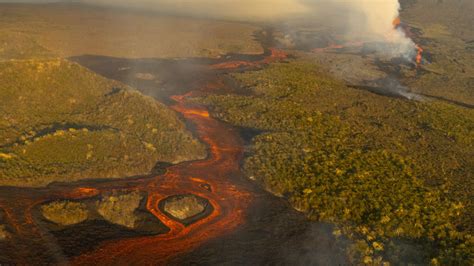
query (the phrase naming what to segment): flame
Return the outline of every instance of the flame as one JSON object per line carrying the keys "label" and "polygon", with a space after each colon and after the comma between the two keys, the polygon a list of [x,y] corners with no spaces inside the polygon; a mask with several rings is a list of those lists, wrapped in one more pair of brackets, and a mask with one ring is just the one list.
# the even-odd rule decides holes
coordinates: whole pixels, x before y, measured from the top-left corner
{"label": "flame", "polygon": [[94,196],[99,194],[100,192],[98,189],[89,187],[79,187],[71,192],[70,197],[75,198],[82,198]]}
{"label": "flame", "polygon": [[[413,38],[415,35],[408,26],[403,26],[401,23],[400,17],[396,17],[398,18],[395,18],[392,24],[393,24],[394,28],[401,28],[401,29],[407,37],[413,39]],[[415,44],[415,47],[417,51],[417,56],[416,54],[415,60],[417,67],[421,65],[422,63],[423,48],[419,47],[421,46],[417,44]]]}
{"label": "flame", "polygon": [[395,29],[399,27],[401,25],[401,21],[400,17],[397,17],[393,20],[392,24]]}
{"label": "flame", "polygon": [[417,66],[420,66],[422,63],[422,56],[424,51],[422,47],[417,44],[416,47],[417,50],[416,61]]}
{"label": "flame", "polygon": [[205,118],[209,118],[210,117],[209,112],[205,110],[195,109],[187,109],[176,107],[177,108],[172,108],[186,116],[197,116]]}

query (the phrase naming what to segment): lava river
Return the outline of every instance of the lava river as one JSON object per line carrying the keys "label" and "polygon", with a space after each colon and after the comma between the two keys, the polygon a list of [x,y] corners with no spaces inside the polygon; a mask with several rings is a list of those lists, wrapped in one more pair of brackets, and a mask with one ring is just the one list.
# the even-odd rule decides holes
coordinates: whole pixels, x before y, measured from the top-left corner
{"label": "lava river", "polygon": [[[12,227],[15,235],[20,239],[41,239],[41,245],[53,239],[34,221],[34,211],[42,203],[56,199],[86,199],[113,190],[141,191],[148,194],[146,206],[147,210],[155,216],[169,228],[169,232],[159,235],[109,240],[101,243],[92,250],[72,258],[52,258],[56,261],[80,265],[153,264],[164,264],[179,255],[195,249],[207,241],[224,235],[234,230],[245,222],[246,212],[253,200],[252,185],[241,178],[240,166],[243,156],[243,144],[237,130],[212,118],[205,108],[189,104],[187,99],[193,96],[211,93],[216,80],[209,80],[203,87],[193,91],[170,97],[175,103],[170,107],[179,113],[194,127],[196,136],[208,145],[209,155],[205,160],[181,163],[167,168],[163,175],[129,180],[125,179],[79,185],[54,186],[40,189],[23,189],[19,188],[9,189],[10,197],[0,199],[0,208],[5,214],[7,223]],[[193,194],[208,200],[214,209],[209,215],[187,226],[167,216],[159,207],[159,203],[165,198],[181,194]],[[271,50],[269,57],[254,62],[232,61],[208,66],[213,70],[252,67],[283,59],[287,56],[279,50]],[[29,264],[35,261],[36,253],[25,247],[24,251],[19,251],[16,262]],[[52,244],[45,249],[59,249]]]}

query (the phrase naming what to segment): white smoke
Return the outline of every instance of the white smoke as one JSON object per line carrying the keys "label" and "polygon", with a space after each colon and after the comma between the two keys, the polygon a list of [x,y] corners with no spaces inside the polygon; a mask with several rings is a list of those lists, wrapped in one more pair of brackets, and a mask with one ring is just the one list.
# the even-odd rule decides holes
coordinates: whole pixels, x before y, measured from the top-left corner
{"label": "white smoke", "polygon": [[406,35],[401,28],[395,27],[394,22],[395,20],[399,19],[400,11],[400,4],[398,0],[351,0],[347,1],[334,0],[343,5],[351,5],[352,15],[348,13],[348,17],[352,18],[352,21],[349,21],[348,29],[353,30],[359,28],[354,33],[366,41],[381,41],[389,44],[388,49],[384,49],[384,53],[388,53],[393,57],[405,56],[411,58],[416,48],[415,43],[409,38]]}

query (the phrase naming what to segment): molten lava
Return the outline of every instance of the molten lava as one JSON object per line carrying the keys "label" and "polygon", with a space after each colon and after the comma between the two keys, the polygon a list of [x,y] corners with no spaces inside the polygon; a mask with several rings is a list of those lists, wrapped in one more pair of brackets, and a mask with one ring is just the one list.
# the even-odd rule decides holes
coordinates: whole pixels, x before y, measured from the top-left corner
{"label": "molten lava", "polygon": [[[243,144],[236,130],[211,118],[205,108],[188,105],[187,98],[198,92],[202,94],[210,93],[218,84],[225,84],[219,80],[211,80],[198,90],[170,97],[177,103],[170,107],[183,115],[186,120],[195,126],[198,137],[209,146],[210,156],[206,160],[182,163],[168,168],[165,174],[151,178],[125,179],[96,183],[86,186],[56,186],[35,190],[18,189],[12,192],[14,204],[11,198],[0,198],[0,208],[6,213],[7,221],[15,230],[16,237],[25,241],[29,239],[43,239],[42,229],[33,217],[34,209],[46,202],[57,199],[71,199],[78,200],[117,190],[147,192],[146,209],[169,228],[168,232],[160,235],[122,239],[103,242],[95,249],[73,258],[70,263],[74,265],[158,264],[164,264],[175,257],[194,249],[211,239],[227,234],[245,222],[245,215],[253,199],[250,184],[234,177],[240,174],[240,162],[243,157]],[[160,202],[170,196],[180,194],[193,194],[208,200],[214,209],[210,215],[188,226],[167,216],[159,207]],[[227,69],[266,64],[288,57],[285,52],[272,48],[269,56],[257,62],[238,61],[211,65],[211,69]],[[20,251],[17,261],[21,264],[28,264],[25,260],[34,251],[25,249]]]}

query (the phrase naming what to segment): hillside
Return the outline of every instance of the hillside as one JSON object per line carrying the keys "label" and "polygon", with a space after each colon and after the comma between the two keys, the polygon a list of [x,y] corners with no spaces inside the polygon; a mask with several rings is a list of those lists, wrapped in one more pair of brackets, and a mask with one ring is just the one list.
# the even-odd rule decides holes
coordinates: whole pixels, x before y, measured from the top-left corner
{"label": "hillside", "polygon": [[[228,53],[258,54],[263,52],[263,48],[254,38],[254,33],[260,29],[255,26],[243,23],[220,21],[164,15],[135,11],[103,8],[83,5],[65,4],[32,5],[22,4],[0,4],[0,27],[1,31],[17,35],[21,34],[36,41],[40,45],[62,57],[68,57],[86,55],[98,55],[125,58],[163,58],[186,57],[216,57]],[[22,50],[28,53],[28,48]]]}
{"label": "hillside", "polygon": [[120,83],[103,78],[76,64],[63,59],[43,58],[44,59],[6,60],[0,63],[0,115],[0,186],[43,186],[55,181],[71,181],[89,178],[112,178],[148,174],[158,161],[173,163],[206,157],[205,147],[190,134],[174,112],[151,98],[146,97]]}
{"label": "hillside", "polygon": [[407,85],[414,91],[467,104],[474,105],[474,18],[474,2],[469,0],[449,1],[423,0],[407,0],[406,6],[401,15],[404,22],[409,24],[420,35],[414,39],[424,48],[426,60],[421,77],[417,76],[413,77],[408,73],[403,73],[407,80]]}

